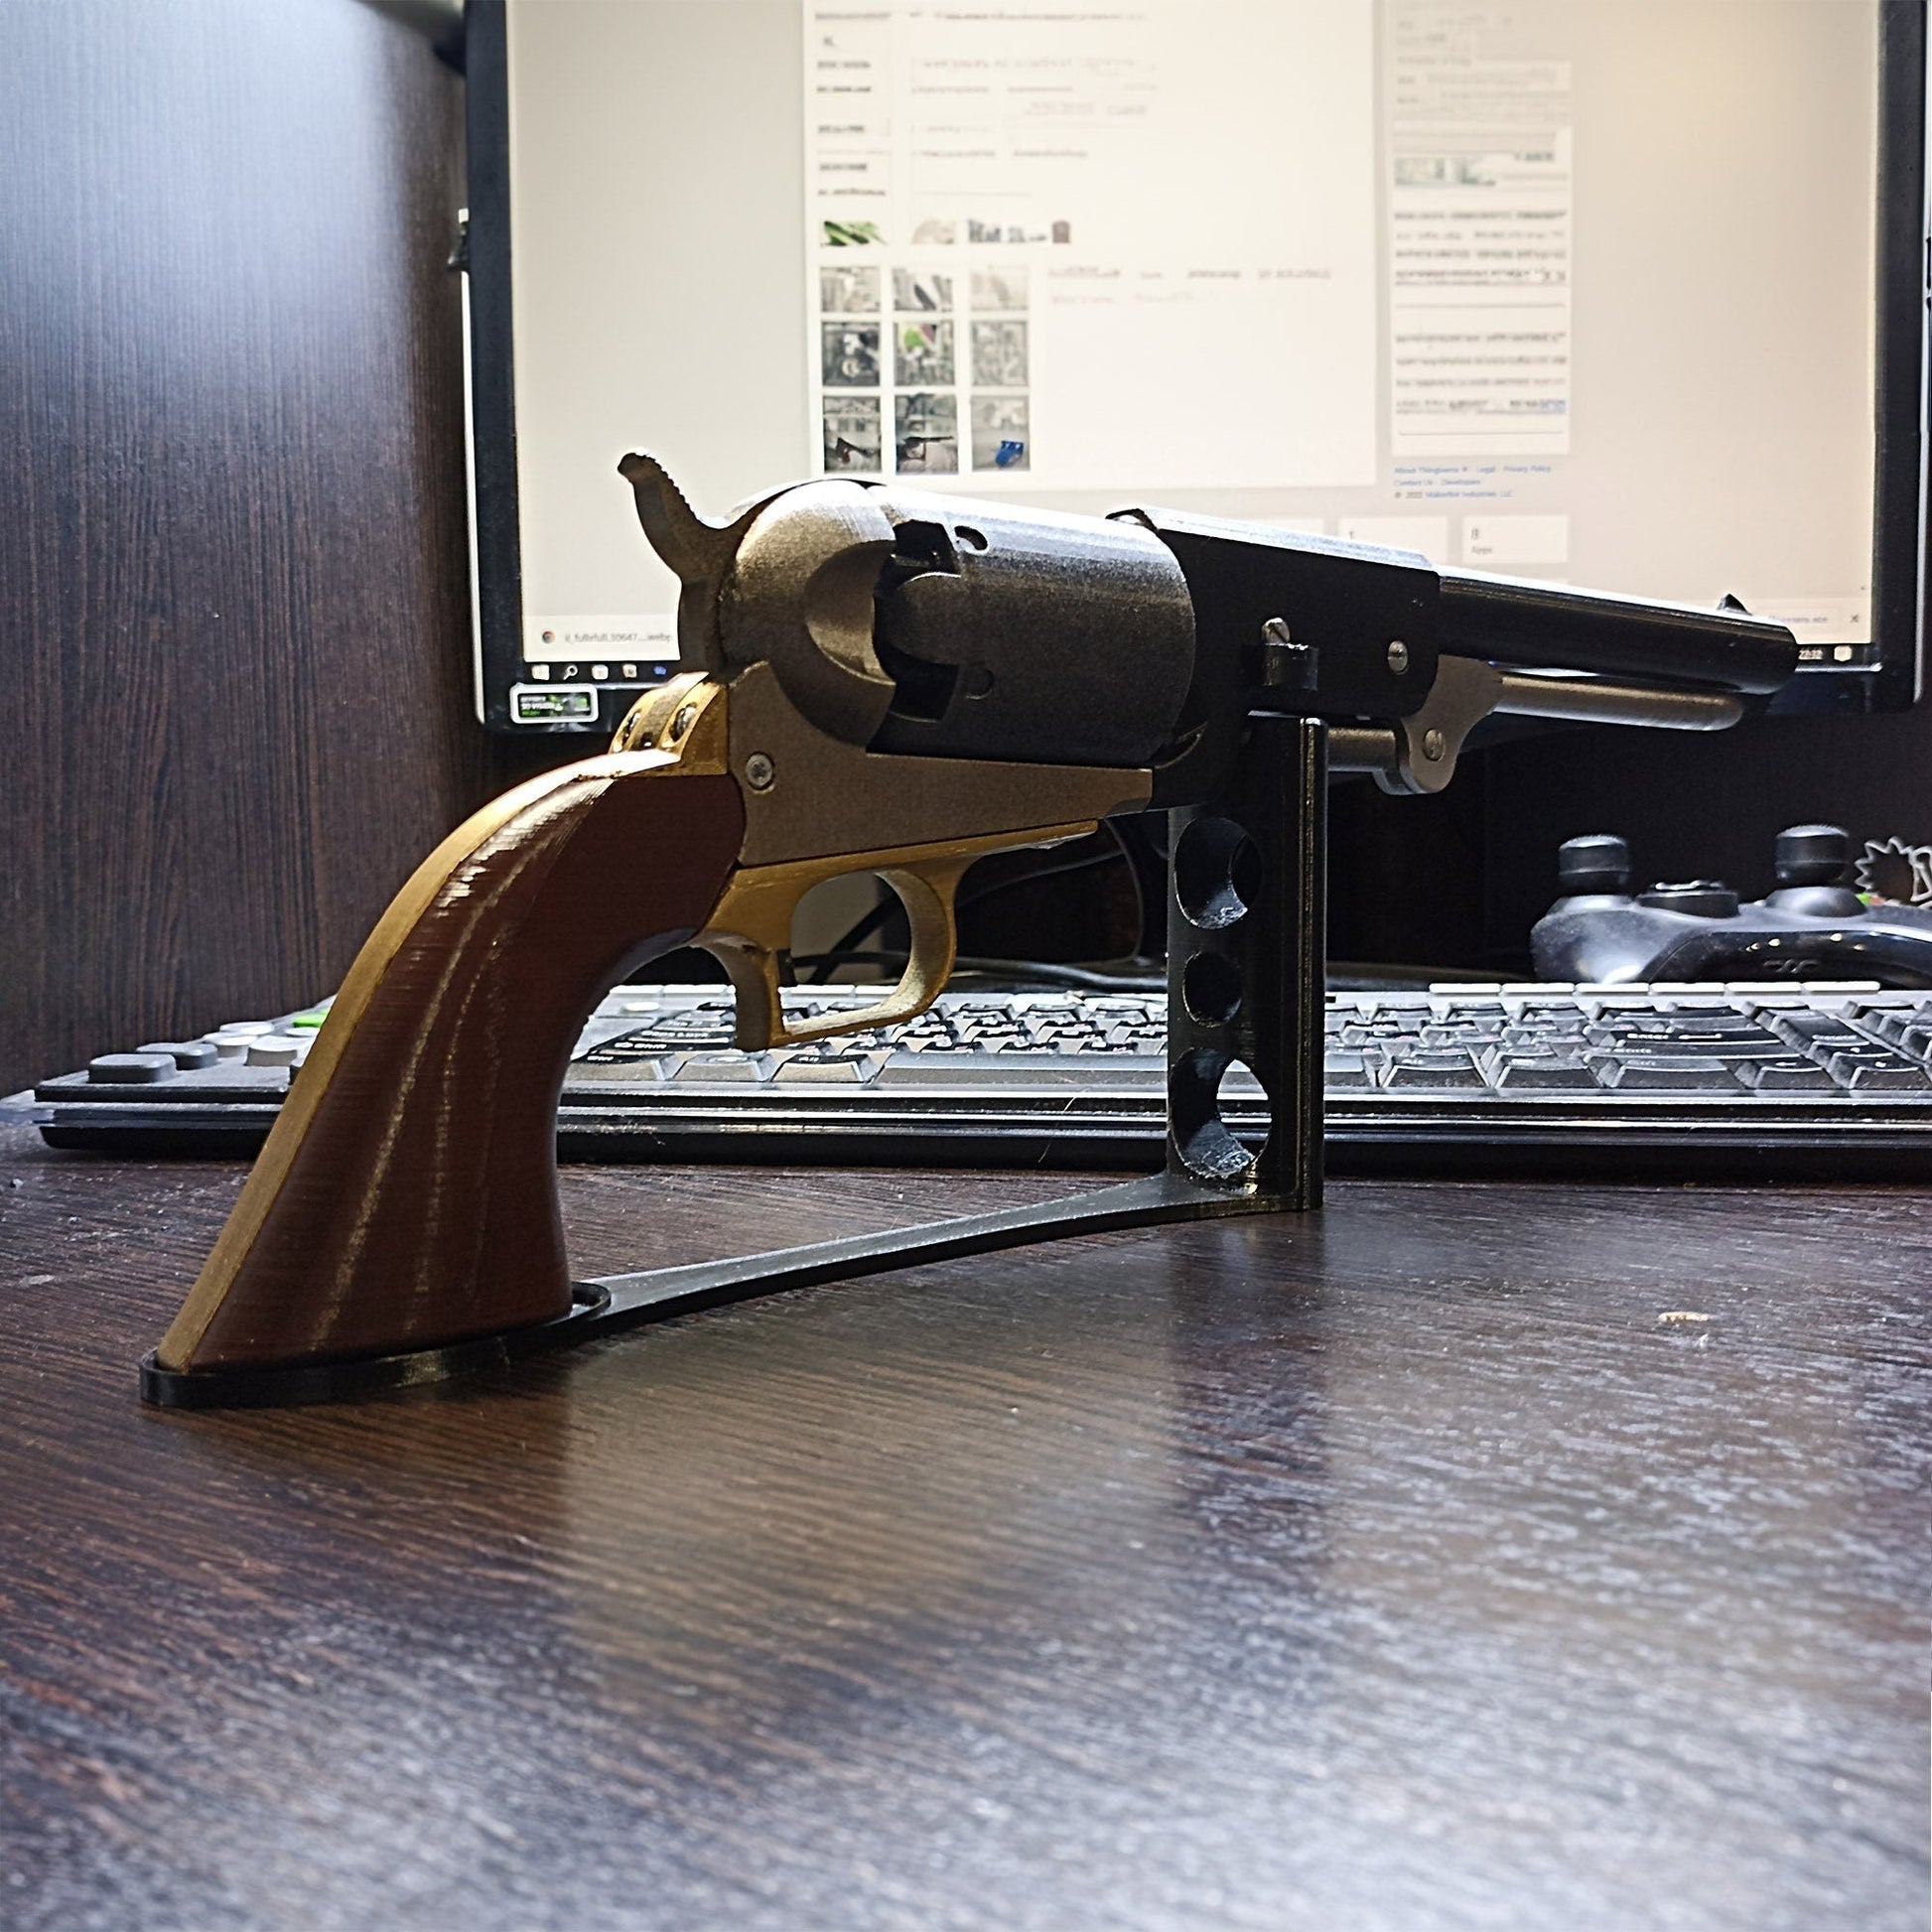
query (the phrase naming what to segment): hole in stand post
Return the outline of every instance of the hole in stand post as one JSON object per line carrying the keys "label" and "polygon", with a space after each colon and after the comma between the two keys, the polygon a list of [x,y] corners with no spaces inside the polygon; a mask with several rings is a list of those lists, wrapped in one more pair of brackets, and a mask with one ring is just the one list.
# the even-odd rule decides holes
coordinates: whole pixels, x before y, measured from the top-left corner
{"label": "hole in stand post", "polygon": [[1226,818],[1204,817],[1190,820],[1181,832],[1173,855],[1173,883],[1181,911],[1193,925],[1205,930],[1220,930],[1241,919],[1260,895],[1260,859],[1257,849],[1241,827]]}
{"label": "hole in stand post", "polygon": [[1243,985],[1241,972],[1233,961],[1221,954],[1201,952],[1188,959],[1183,967],[1181,983],[1182,1000],[1188,1014],[1196,1023],[1204,1026],[1224,1024],[1234,1018],[1241,1005]]}
{"label": "hole in stand post", "polygon": [[[1185,1055],[1170,1069],[1170,1120],[1175,1148],[1188,1171],[1203,1180],[1232,1184],[1247,1178],[1273,1125],[1272,1108],[1250,1068],[1240,1060],[1204,1047]],[[1222,1095],[1231,1100],[1259,1097],[1263,1117],[1237,1134],[1222,1117]]]}

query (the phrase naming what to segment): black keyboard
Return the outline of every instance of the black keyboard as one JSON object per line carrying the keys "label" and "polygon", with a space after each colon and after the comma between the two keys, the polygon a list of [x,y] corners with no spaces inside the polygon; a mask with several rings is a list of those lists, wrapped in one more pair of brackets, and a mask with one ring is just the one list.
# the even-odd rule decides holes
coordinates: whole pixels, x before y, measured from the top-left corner
{"label": "black keyboard", "polygon": [[[1325,1111],[1330,1171],[1428,1173],[1486,1172],[1739,1177],[1925,1178],[1932,1167],[1932,993],[1882,991],[1872,982],[1648,986],[1449,985],[1328,996]],[[1164,1006],[1157,992],[947,993],[929,1013],[902,1027],[753,1055],[732,1048],[730,998],[720,988],[631,987],[607,998],[580,1037],[559,1114],[564,1159],[1127,1168],[1158,1166],[1164,1138]],[[28,1104],[46,1139],[58,1147],[159,1152],[247,1150],[260,1141],[323,1016],[321,1008],[271,1021],[233,1023],[194,1041],[158,1043],[41,1083]],[[1265,1120],[1258,1084],[1238,1066],[1222,1084],[1221,1111],[1234,1131],[1256,1139]],[[795,1013],[870,1004],[878,989],[823,988],[792,995]]]}

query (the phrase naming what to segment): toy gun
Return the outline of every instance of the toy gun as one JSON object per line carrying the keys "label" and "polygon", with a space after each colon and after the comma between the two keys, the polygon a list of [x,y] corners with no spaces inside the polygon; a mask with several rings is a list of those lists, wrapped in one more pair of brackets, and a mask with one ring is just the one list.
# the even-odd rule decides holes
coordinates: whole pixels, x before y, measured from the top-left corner
{"label": "toy gun", "polygon": [[[681,674],[638,701],[608,753],[513,788],[446,838],[403,888],[352,964],[212,1255],[143,1375],[151,1401],[209,1405],[293,1401],[421,1381],[725,1299],[1083,1230],[1319,1201],[1325,785],[1329,769],[1367,771],[1391,791],[1435,792],[1449,781],[1469,731],[1490,714],[1710,730],[1730,725],[1796,667],[1790,631],[1732,609],[1699,611],[1439,571],[1419,556],[1184,513],[1059,514],[829,480],[778,490],[718,525],[696,516],[657,462],[633,455],[621,463],[649,542],[679,576]],[[981,854],[1090,834],[1108,814],[1171,811],[1168,1171],[1051,1205],[767,1255],[573,1284],[566,1271],[555,1178],[554,1111],[581,1023],[608,989],[650,958],[690,943],[718,956],[735,986],[737,1044],[752,1050],[909,1020],[941,992],[955,959],[954,888]],[[780,988],[794,905],[818,882],[876,872],[904,902],[910,954],[900,982],[873,1007],[800,1020],[786,1015]],[[1220,1121],[1218,1084],[1237,1060],[1259,1077],[1272,1123],[1258,1152]]]}

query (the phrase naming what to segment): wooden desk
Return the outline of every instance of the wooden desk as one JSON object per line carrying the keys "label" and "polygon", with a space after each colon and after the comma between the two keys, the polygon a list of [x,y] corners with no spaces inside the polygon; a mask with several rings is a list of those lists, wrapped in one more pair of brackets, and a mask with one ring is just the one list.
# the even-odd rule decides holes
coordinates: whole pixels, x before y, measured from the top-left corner
{"label": "wooden desk", "polygon": [[[1922,1928],[1926,1896],[1930,1201],[1899,1190],[1791,1193],[1450,1184],[1337,1185],[1320,1219],[1139,1232],[801,1293],[672,1325],[487,1386],[341,1409],[215,1417],[141,1411],[132,1377],[238,1188],[235,1166],[91,1161],[0,1136],[0,1921],[13,1928]],[[1044,1192],[1041,1177],[604,1170],[569,1173],[565,1196],[584,1271],[821,1236]]]}

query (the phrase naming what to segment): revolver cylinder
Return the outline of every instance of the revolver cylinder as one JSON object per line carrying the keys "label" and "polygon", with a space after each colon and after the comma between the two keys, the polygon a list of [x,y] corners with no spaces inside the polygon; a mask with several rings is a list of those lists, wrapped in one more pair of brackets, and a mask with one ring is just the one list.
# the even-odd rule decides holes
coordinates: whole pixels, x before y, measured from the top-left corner
{"label": "revolver cylinder", "polygon": [[870,746],[891,753],[1130,766],[1148,764],[1168,742],[1194,672],[1195,617],[1184,576],[1170,547],[1136,524],[883,490],[876,499],[896,526],[896,544],[876,591],[875,648],[897,690]]}

